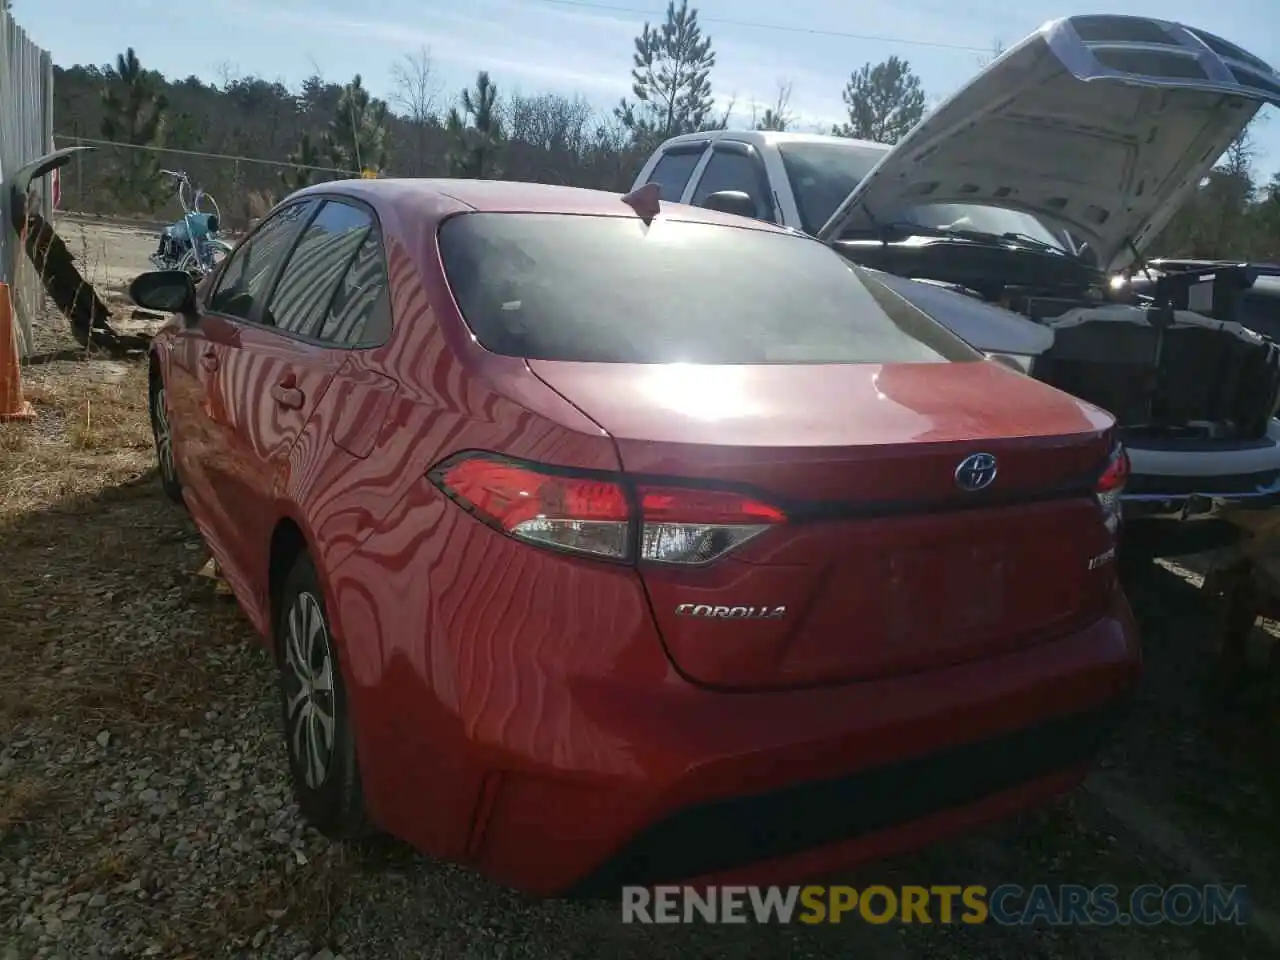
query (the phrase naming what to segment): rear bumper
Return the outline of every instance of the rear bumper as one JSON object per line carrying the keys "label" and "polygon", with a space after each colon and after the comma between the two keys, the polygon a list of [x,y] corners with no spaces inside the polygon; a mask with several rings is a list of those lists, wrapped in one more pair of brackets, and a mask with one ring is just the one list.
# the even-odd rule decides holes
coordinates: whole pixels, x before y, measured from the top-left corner
{"label": "rear bumper", "polygon": [[530,768],[528,757],[513,753],[488,778],[491,788],[475,822],[473,841],[479,867],[502,882],[539,894],[616,895],[622,884],[673,881],[772,883],[804,879],[919,845],[1016,810],[1074,785],[1119,717],[1140,671],[1139,645],[1127,603],[1117,591],[1110,614],[1072,635],[1003,657],[922,674],[823,690],[773,694],[727,694],[666,684],[623,705],[615,696],[609,729],[597,732],[632,761],[630,773],[621,775],[616,760],[598,766],[599,773]]}
{"label": "rear bumper", "polygon": [[1040,724],[900,762],[876,766],[841,777],[801,783],[766,793],[714,801],[680,809],[639,832],[614,856],[573,888],[578,895],[614,896],[623,884],[653,884],[693,877],[709,882],[729,876],[762,877],[773,880],[809,859],[814,866],[832,869],[868,855],[858,847],[888,831],[899,830],[899,849],[916,845],[904,827],[929,819],[946,834],[950,816],[984,821],[983,810],[993,803],[1000,807],[1015,794],[1059,781],[1063,790],[1073,785],[1122,716],[1125,701],[1119,700],[1090,710],[1053,718]]}
{"label": "rear bumper", "polygon": [[1209,444],[1197,446],[1172,444],[1165,448],[1130,446],[1131,476],[1122,498],[1125,517],[1131,519],[1201,520],[1218,518],[1227,510],[1267,509],[1280,503],[1280,421],[1272,420],[1266,436],[1257,442],[1232,448]]}

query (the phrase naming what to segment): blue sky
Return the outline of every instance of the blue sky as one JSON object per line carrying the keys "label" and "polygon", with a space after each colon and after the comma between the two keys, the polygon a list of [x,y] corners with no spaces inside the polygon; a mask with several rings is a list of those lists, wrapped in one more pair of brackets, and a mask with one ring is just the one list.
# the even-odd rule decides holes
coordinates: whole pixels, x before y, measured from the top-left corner
{"label": "blue sky", "polygon": [[[327,0],[221,0],[197,5],[177,0],[13,0],[13,13],[37,43],[50,50],[58,64],[107,62],[132,45],[144,65],[170,75],[218,78],[225,68],[295,85],[317,69],[328,81],[345,81],[358,71],[376,95],[389,96],[393,62],[429,47],[444,99],[472,81],[478,69],[487,69],[503,91],[580,93],[604,109],[628,92],[632,39],[645,19],[660,20],[666,0],[367,0],[356,4]],[[696,4],[719,57],[713,87],[719,100],[735,99],[745,122],[752,102],[770,103],[781,79],[792,83],[792,107],[811,123],[827,123],[841,116],[840,90],[852,69],[895,53],[911,61],[933,103],[951,93],[979,68],[982,58],[998,42],[1009,46],[1052,17],[1099,12],[1160,16],[1209,29],[1275,64],[1280,63],[1280,37],[1274,0],[1108,0],[1107,4],[1036,0],[840,0],[789,0],[784,4],[762,0],[702,0]],[[1280,118],[1268,107],[1256,131],[1261,171],[1280,169]]]}

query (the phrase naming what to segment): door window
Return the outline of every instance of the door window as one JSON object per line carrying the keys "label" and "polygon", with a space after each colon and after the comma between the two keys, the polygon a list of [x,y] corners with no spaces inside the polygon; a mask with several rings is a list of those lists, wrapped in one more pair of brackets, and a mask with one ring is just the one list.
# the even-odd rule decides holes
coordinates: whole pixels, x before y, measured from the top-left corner
{"label": "door window", "polygon": [[314,208],[315,201],[308,200],[285,207],[266,220],[230,257],[221,270],[206,308],[213,312],[252,321],[262,308],[276,270],[289,250],[298,231]]}
{"label": "door window", "polygon": [[300,335],[313,335],[339,282],[373,225],[372,215],[360,206],[335,200],[327,200],[306,228],[281,272],[260,322]]}
{"label": "door window", "polygon": [[702,206],[709,195],[721,191],[739,191],[748,195],[756,205],[756,216],[761,219],[772,220],[772,207],[764,186],[764,174],[758,159],[749,153],[736,150],[715,150],[703,172],[692,198],[693,205]]}
{"label": "door window", "polygon": [[668,150],[659,160],[647,180],[660,186],[660,200],[678,203],[695,168],[705,149],[705,145],[675,147]]}

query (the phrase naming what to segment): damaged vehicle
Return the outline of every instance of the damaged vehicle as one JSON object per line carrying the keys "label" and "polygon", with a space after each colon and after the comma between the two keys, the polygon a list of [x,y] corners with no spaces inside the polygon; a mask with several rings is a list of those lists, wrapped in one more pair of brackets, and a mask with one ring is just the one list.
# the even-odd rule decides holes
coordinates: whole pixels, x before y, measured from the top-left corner
{"label": "damaged vehicle", "polygon": [[1225,504],[1264,507],[1280,501],[1280,348],[1247,326],[1196,311],[1173,281],[1142,292],[1109,279],[1144,267],[1143,251],[1264,103],[1280,104],[1280,76],[1259,58],[1206,31],[1152,18],[1100,15],[1053,20],[997,59],[893,146],[835,137],[755,131],[719,131],[678,137],[663,143],[642,169],[635,186],[656,181],[664,198],[776,222],[816,236],[856,263],[885,272],[887,284],[982,351],[1115,414],[1133,469],[1124,497],[1125,516],[1163,540],[1162,554],[1202,548],[1204,541],[1231,535],[1229,525],[1179,523],[1214,517]]}
{"label": "damaged vehicle", "polygon": [[1175,305],[1221,320],[1236,322],[1280,343],[1280,264],[1224,260],[1158,258],[1146,262],[1112,278],[1110,282],[1113,290],[1119,291],[1126,287],[1136,295],[1171,299]]}

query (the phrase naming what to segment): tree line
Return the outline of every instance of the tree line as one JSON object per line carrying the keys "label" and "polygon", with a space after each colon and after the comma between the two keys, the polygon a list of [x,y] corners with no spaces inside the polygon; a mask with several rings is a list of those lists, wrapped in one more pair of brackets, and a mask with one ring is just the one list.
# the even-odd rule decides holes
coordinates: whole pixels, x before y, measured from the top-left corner
{"label": "tree line", "polygon": [[[181,167],[219,198],[225,216],[234,223],[259,216],[284,194],[308,184],[372,169],[398,176],[446,176],[529,180],[623,191],[654,147],[669,136],[733,126],[782,131],[797,127],[790,82],[780,81],[771,105],[742,110],[713,96],[716,49],[687,0],[670,0],[661,23],[645,23],[633,42],[630,95],[601,114],[582,96],[501,92],[487,71],[480,70],[473,85],[450,96],[442,89],[428,48],[404,56],[391,67],[391,96],[385,100],[372,96],[360,74],[341,84],[313,74],[298,89],[223,67],[217,82],[169,78],[143,67],[131,48],[105,66],[55,67],[55,123],[59,134],[126,145],[102,148],[67,171],[63,188],[65,208],[104,213],[177,213],[163,167]],[[1226,154],[1183,211],[1165,229],[1152,250],[1166,255],[1280,258],[1280,174],[1263,185],[1254,181],[1252,141],[1246,133]],[[892,56],[853,70],[841,93],[847,117],[824,133],[897,143],[926,113],[926,92],[907,60]],[[155,148],[277,160],[278,166],[158,152]]]}

